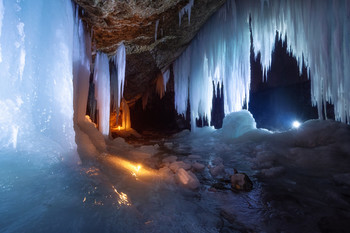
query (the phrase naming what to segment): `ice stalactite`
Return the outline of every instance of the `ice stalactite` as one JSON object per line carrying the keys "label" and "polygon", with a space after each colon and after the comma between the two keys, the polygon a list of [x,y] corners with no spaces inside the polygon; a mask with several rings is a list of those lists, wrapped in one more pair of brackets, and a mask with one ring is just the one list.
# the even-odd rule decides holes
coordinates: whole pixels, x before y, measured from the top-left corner
{"label": "ice stalactite", "polygon": [[188,16],[188,21],[190,25],[191,11],[194,4],[194,0],[189,0],[189,3],[187,4],[180,10],[179,15],[179,26],[181,26],[183,14],[184,15],[186,12]]}
{"label": "ice stalactite", "polygon": [[106,54],[99,51],[96,56],[94,70],[95,95],[97,101],[98,121],[98,126],[99,130],[103,135],[108,136],[109,134],[109,129],[110,107],[110,81],[109,64],[109,60]]}
{"label": "ice stalactite", "polygon": [[125,47],[123,43],[122,42],[119,46],[115,55],[112,59],[112,60],[114,64],[116,72],[117,71],[116,75],[112,75],[111,78],[111,89],[113,100],[113,110],[116,110],[117,114],[117,118],[118,118],[119,110],[121,101],[122,101],[124,89],[125,78],[126,58],[126,54]]}
{"label": "ice stalactite", "polygon": [[[224,6],[209,20],[184,52],[174,63],[175,103],[177,112],[184,115],[187,108],[187,101],[189,100],[191,111],[191,121],[193,125],[197,117],[206,117],[210,120],[212,89],[209,83],[214,82],[215,86],[223,84],[223,90],[225,114],[240,110],[244,105],[249,103],[250,73],[250,46],[249,17],[251,17],[251,25],[255,54],[261,53],[261,61],[265,76],[271,65],[271,55],[274,49],[275,35],[277,30],[283,39],[286,37],[290,52],[296,57],[301,71],[303,63],[307,66],[311,80],[312,103],[318,107],[320,118],[323,114],[322,109],[326,101],[334,104],[336,119],[345,122],[349,122],[350,106],[350,46],[348,42],[350,38],[350,0],[327,0],[323,1],[311,0],[306,1],[298,0],[294,1],[290,0],[282,1],[272,0],[268,1],[264,0],[260,1],[253,0],[241,1],[228,0]],[[194,124],[191,129],[195,129]]]}
{"label": "ice stalactite", "polygon": [[166,90],[166,86],[170,78],[170,70],[168,69],[165,71],[158,75],[156,82],[156,91],[160,98],[161,100],[165,94]]}
{"label": "ice stalactite", "polygon": [[166,91],[166,87],[168,82],[170,78],[170,71],[168,68],[166,71],[162,73],[163,77],[163,83],[165,92]]}
{"label": "ice stalactite", "polygon": [[271,63],[271,54],[273,49],[274,41],[273,35],[277,30],[283,38],[286,36],[288,45],[290,51],[297,59],[300,69],[302,69],[303,58],[308,69],[311,79],[311,86],[312,103],[318,107],[320,118],[323,115],[322,110],[326,101],[334,104],[335,115],[337,120],[344,122],[349,122],[350,110],[350,47],[349,43],[350,37],[350,0],[330,0],[320,1],[314,0],[304,1],[298,0],[296,1],[289,0],[285,1],[268,1],[263,3],[262,6],[251,4],[252,22],[252,30],[254,41],[255,52],[260,51],[262,56],[262,64],[266,72]]}
{"label": "ice stalactite", "polygon": [[159,20],[157,20],[155,24],[155,41],[157,41],[157,37],[158,31]]}
{"label": "ice stalactite", "polygon": [[[74,18],[72,3],[68,1],[46,1],[42,0],[32,1],[18,1],[0,0],[0,26],[1,30],[0,39],[1,50],[0,71],[0,126],[1,130],[0,143],[0,148],[11,146],[21,150],[38,150],[53,146],[54,150],[63,153],[75,149],[73,122],[73,86],[72,82],[73,58],[73,32]],[[38,143],[45,140],[45,145]]]}
{"label": "ice stalactite", "polygon": [[74,28],[74,39],[73,62],[73,72],[74,80],[73,78],[74,90],[74,119],[75,123],[81,122],[85,119],[87,103],[89,87],[90,70],[91,60],[91,40],[90,33],[86,30],[84,25],[78,14],[78,8],[76,8]]}
{"label": "ice stalactite", "polygon": [[156,91],[160,98],[161,100],[165,94],[164,81],[163,76],[162,74],[158,74],[156,82]]}
{"label": "ice stalactite", "polygon": [[225,113],[241,110],[243,105],[248,102],[250,82],[250,59],[249,61],[250,48],[249,25],[247,20],[247,16],[244,6],[237,7],[234,1],[228,1],[225,6],[218,11],[200,31],[189,47],[183,53],[174,63],[175,104],[178,113],[185,115],[187,108],[187,101],[189,100],[191,111],[191,126],[193,131],[196,127],[195,123],[195,119],[200,117],[205,118],[210,122],[212,105],[213,89],[213,81],[216,89],[217,85],[224,84],[224,103]]}

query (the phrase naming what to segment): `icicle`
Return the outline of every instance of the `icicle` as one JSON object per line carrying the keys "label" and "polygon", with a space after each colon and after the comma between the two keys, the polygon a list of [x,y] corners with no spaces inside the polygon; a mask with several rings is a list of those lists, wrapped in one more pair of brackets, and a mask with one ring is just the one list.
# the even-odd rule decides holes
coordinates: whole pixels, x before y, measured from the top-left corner
{"label": "icicle", "polygon": [[166,93],[166,87],[168,82],[170,78],[170,71],[168,68],[166,71],[162,73],[163,77],[164,92],[165,91]]}
{"label": "icicle", "polygon": [[228,1],[225,6],[218,11],[206,24],[200,31],[189,47],[183,53],[174,63],[175,106],[178,113],[185,115],[187,108],[187,102],[189,98],[191,110],[191,115],[192,129],[195,130],[195,119],[199,117],[206,118],[210,121],[212,105],[213,85],[214,81],[215,88],[223,82],[224,88],[224,99],[225,113],[241,110],[244,103],[248,98],[250,85],[250,47],[249,26],[247,20],[247,11],[243,3],[238,10],[234,1]]}
{"label": "icicle", "polygon": [[181,23],[183,15],[186,13],[188,14],[188,21],[190,25],[191,11],[191,10],[194,4],[194,0],[189,0],[189,3],[180,10],[179,15],[179,26],[181,26]]}
{"label": "icicle", "polygon": [[[187,99],[190,103],[192,123],[199,117],[210,117],[211,102],[208,98],[211,94],[210,82],[214,82],[215,87],[222,82],[224,86],[223,90],[225,114],[242,109],[242,105],[249,103],[250,73],[250,43],[248,19],[251,14],[251,22],[255,54],[261,53],[261,59],[264,76],[267,77],[267,72],[271,65],[271,55],[274,49],[276,31],[288,41],[288,51],[296,57],[300,71],[304,62],[308,68],[308,72],[311,77],[311,83],[312,103],[318,107],[320,118],[323,113],[323,101],[334,103],[336,119],[349,123],[350,103],[350,45],[350,23],[349,19],[350,5],[349,0],[328,0],[324,1],[310,0],[306,1],[298,0],[287,0],[283,1],[273,0],[257,0],[238,1],[228,0],[225,4],[206,24],[184,52],[174,63],[175,104],[178,114],[185,114],[187,107]],[[179,15],[181,24],[181,18],[185,11],[181,11]]]}
{"label": "icicle", "polygon": [[98,119],[98,124],[99,130],[103,135],[107,136],[109,133],[109,128],[110,106],[110,82],[109,65],[109,61],[107,55],[99,51],[96,56],[94,70],[95,95],[97,101]]}
{"label": "icicle", "polygon": [[157,35],[159,22],[159,18],[156,22],[155,27],[155,41],[157,41]]}
{"label": "icicle", "polygon": [[165,94],[165,90],[164,85],[163,76],[162,74],[158,74],[156,82],[156,91],[160,98],[161,100]]}
{"label": "icicle", "polygon": [[76,123],[79,122],[84,121],[86,112],[87,103],[89,87],[90,70],[91,60],[91,42],[90,33],[85,30],[83,22],[79,19],[78,12],[78,8],[77,6],[75,15],[74,34],[73,66],[74,102],[73,101],[74,109],[74,119]]}
{"label": "icicle", "polygon": [[[123,43],[121,43],[118,48],[116,53],[113,59],[114,64],[117,71],[117,77],[112,77],[111,85],[112,93],[112,94],[114,98],[113,102],[114,104],[113,108],[117,110],[119,109],[121,100],[123,96],[125,79],[126,58],[126,54],[125,47]],[[117,78],[117,80],[114,79]]]}

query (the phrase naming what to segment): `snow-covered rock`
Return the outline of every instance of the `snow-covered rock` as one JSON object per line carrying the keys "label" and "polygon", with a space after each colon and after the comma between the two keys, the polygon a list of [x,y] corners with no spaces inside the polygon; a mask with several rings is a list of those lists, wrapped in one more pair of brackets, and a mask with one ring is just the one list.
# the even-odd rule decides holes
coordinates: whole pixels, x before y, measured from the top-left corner
{"label": "snow-covered rock", "polygon": [[238,137],[246,133],[256,129],[256,124],[255,120],[250,112],[246,110],[242,110],[237,112],[233,112],[225,116],[224,120],[223,118],[223,123],[222,128],[220,131],[222,135],[225,139],[233,139]]}
{"label": "snow-covered rock", "polygon": [[225,173],[225,166],[222,164],[216,166],[215,167],[211,167],[210,170],[209,169],[211,175],[215,177],[217,176],[224,175]]}
{"label": "snow-covered rock", "polygon": [[204,170],[205,169],[205,165],[204,165],[200,163],[196,162],[192,164],[192,167],[194,171],[199,172]]}
{"label": "snow-covered rock", "polygon": [[183,168],[181,169],[187,170],[191,169],[191,165],[183,162],[184,161],[178,161],[171,163],[169,167],[172,171],[176,173],[179,170],[177,169]]}
{"label": "snow-covered rock", "polygon": [[179,168],[176,174],[176,178],[178,182],[187,188],[191,189],[195,189],[199,187],[200,185],[199,181],[195,175],[191,171],[187,171],[182,168]]}
{"label": "snow-covered rock", "polygon": [[177,160],[177,156],[168,156],[163,159],[162,160],[163,163],[172,163],[176,161]]}

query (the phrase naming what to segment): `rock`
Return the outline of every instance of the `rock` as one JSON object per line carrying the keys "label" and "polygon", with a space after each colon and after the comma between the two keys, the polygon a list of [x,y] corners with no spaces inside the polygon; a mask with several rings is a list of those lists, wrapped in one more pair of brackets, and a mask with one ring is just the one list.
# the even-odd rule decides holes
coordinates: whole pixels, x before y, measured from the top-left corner
{"label": "rock", "polygon": [[133,150],[128,152],[130,156],[133,160],[142,160],[150,158],[152,155],[148,153],[137,150]]}
{"label": "rock", "polygon": [[231,176],[231,185],[232,189],[237,190],[247,191],[251,191],[253,187],[253,184],[249,177],[244,173],[235,173],[235,174]]}
{"label": "rock", "polygon": [[214,165],[222,165],[223,163],[223,159],[219,157],[217,157],[215,158],[210,162]]}
{"label": "rock", "polygon": [[[179,24],[179,13],[188,2],[187,0],[162,1],[164,0],[126,1],[86,0],[74,0],[84,11],[82,18],[89,26],[93,31],[93,46],[99,51],[112,55],[116,52],[119,44],[123,42],[126,48],[126,84],[124,94],[126,100],[133,103],[138,99],[148,90],[160,71],[167,68],[184,50],[188,44],[208,18],[224,4],[226,0],[196,0],[194,6],[191,11],[191,23],[188,23],[187,14],[183,15],[181,27]],[[158,21],[157,40],[155,38],[156,23]]]}
{"label": "rock", "polygon": [[194,162],[196,163],[192,164],[192,167],[194,171],[199,172],[203,171],[205,169],[205,165],[201,164],[202,163]]}
{"label": "rock", "polygon": [[224,165],[220,164],[221,165],[218,165],[214,167],[210,168],[210,170],[209,170],[211,175],[215,177],[220,175],[224,175],[225,173],[225,169]]}
{"label": "rock", "polygon": [[177,173],[176,174],[176,178],[178,182],[187,188],[192,189],[197,189],[200,185],[199,181],[195,175],[190,171],[186,171],[182,168],[179,168]]}
{"label": "rock", "polygon": [[196,155],[192,154],[187,157],[187,158],[192,160],[201,159],[203,158],[199,155]]}
{"label": "rock", "polygon": [[176,161],[177,160],[177,156],[169,156],[165,157],[162,161],[164,163],[172,163]]}
{"label": "rock", "polygon": [[166,179],[169,179],[174,176],[173,172],[167,167],[164,167],[159,169],[159,174]]}
{"label": "rock", "polygon": [[178,162],[174,162],[170,164],[169,168],[175,173],[177,173],[178,169],[183,168],[181,169],[187,170],[191,169],[191,165],[183,162],[184,161],[176,161]]}

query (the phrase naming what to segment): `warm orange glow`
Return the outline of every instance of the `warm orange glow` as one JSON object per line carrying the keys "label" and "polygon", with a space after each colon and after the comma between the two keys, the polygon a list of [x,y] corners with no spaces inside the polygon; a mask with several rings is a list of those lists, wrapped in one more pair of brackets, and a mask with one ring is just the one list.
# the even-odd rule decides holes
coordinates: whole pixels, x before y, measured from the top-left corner
{"label": "warm orange glow", "polygon": [[121,128],[119,125],[118,128],[119,132]]}
{"label": "warm orange glow", "polygon": [[109,162],[119,168],[128,171],[132,176],[136,177],[147,176],[151,176],[152,174],[152,170],[150,169],[143,168],[142,165],[126,160],[116,156],[109,156],[105,159]]}
{"label": "warm orange glow", "polygon": [[122,192],[118,192],[116,188],[113,185],[112,187],[114,191],[118,196],[119,200],[118,198],[118,203],[119,205],[123,205],[130,206],[131,204],[129,200],[128,201],[128,197],[127,194],[126,194]]}

